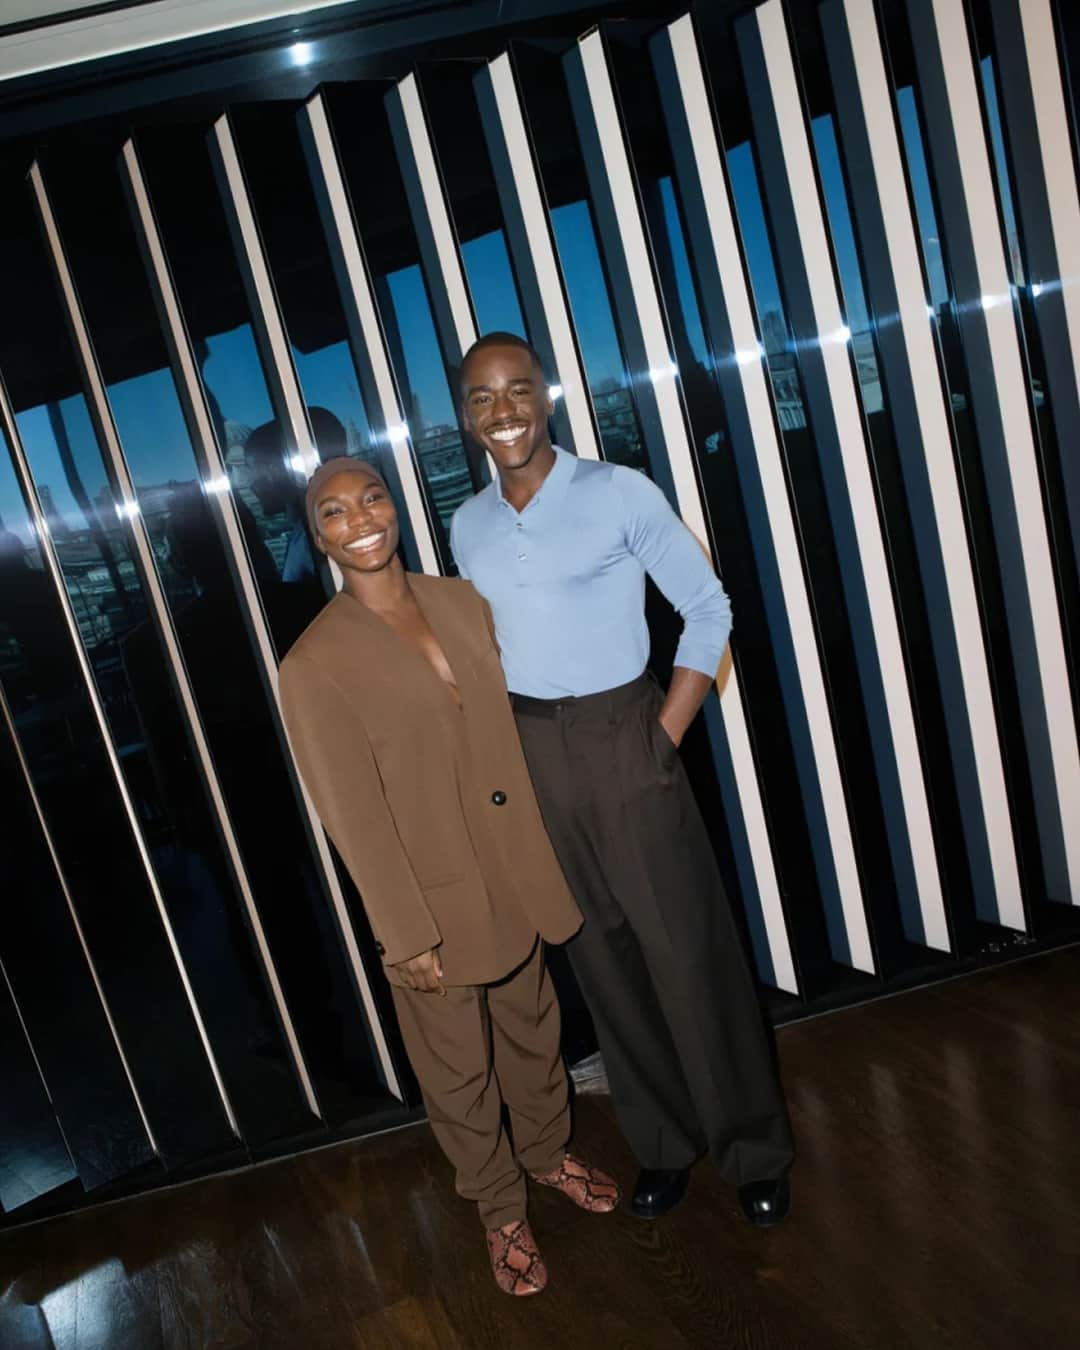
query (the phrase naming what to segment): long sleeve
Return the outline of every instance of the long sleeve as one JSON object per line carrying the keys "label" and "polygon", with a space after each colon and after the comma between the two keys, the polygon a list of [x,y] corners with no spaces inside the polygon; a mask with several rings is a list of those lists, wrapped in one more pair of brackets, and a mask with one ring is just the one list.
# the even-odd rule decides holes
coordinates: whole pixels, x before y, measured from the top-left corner
{"label": "long sleeve", "polygon": [[671,508],[663,492],[639,472],[617,466],[613,475],[613,486],[620,496],[624,515],[627,546],[685,622],[674,664],[715,677],[732,628],[731,605],[700,544]]}
{"label": "long sleeve", "polygon": [[463,543],[458,523],[460,507],[451,519],[450,534],[450,541],[451,553],[458,571],[459,576],[464,580],[470,580],[463,556]]}
{"label": "long sleeve", "polygon": [[282,665],[280,679],[283,712],[290,743],[304,781],[318,813],[360,893],[386,965],[393,965],[439,945],[442,938],[407,856],[386,799],[366,731],[350,700],[311,660],[292,655]]}

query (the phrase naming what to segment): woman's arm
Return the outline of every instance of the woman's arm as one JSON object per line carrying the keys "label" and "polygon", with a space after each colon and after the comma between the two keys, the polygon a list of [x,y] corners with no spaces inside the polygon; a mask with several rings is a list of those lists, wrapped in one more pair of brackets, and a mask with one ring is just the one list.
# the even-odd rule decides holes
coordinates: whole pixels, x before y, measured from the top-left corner
{"label": "woman's arm", "polygon": [[319,816],[359,890],[386,965],[398,965],[438,947],[442,939],[406,853],[388,805],[365,728],[351,701],[316,664],[301,656],[289,656],[281,667],[280,682],[284,718],[294,756]]}

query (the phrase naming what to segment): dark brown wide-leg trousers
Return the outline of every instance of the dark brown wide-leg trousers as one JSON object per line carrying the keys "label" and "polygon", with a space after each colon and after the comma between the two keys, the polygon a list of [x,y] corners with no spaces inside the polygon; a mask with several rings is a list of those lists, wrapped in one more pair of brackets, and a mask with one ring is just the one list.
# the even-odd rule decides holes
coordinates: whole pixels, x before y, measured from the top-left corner
{"label": "dark brown wide-leg trousers", "polygon": [[[446,986],[446,996],[391,986],[402,1035],[436,1139],[456,1171],[456,1189],[463,1198],[477,1202],[481,1222],[489,1229],[526,1217],[526,1172],[542,1176],[559,1168],[569,1139],[570,1121],[567,1080],[560,1053],[561,1017],[540,940],[528,960],[503,980],[482,986]],[[513,1143],[507,1135],[502,1116],[503,1103],[507,1107]]]}
{"label": "dark brown wide-leg trousers", "polygon": [[642,1168],[675,1169],[687,1167],[708,1149],[726,1180],[735,1185],[779,1176],[794,1157],[789,1124],[751,977],[711,846],[678,753],[657,720],[663,697],[651,677],[645,675],[628,685],[587,697],[551,702],[512,695],[517,724],[547,831],[586,921],[566,950],[593,1018],[619,1122]]}

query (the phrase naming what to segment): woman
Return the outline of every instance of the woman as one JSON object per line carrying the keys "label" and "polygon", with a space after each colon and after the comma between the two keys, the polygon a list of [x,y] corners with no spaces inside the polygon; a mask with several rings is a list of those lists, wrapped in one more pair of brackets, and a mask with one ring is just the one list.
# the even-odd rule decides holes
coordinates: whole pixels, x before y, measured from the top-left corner
{"label": "woman", "polygon": [[[582,923],[544,831],[516,734],[487,606],[467,582],[406,573],[398,556],[399,522],[385,483],[374,467],[341,457],[322,465],[307,486],[306,511],[315,546],[342,569],[344,586],[288,653],[280,672],[285,720],[296,759],[316,806],[363,898],[392,989],[401,1030],[437,1140],[456,1169],[458,1194],[477,1203],[497,1285],[514,1296],[537,1293],[548,1277],[526,1218],[526,1172],[593,1213],[614,1209],[619,1190],[611,1178],[566,1152],[570,1126],[567,1083],[559,1052],[560,1016],[543,957],[543,942],[565,942]],[[502,1126],[502,1104],[508,1109],[514,1146]]]}

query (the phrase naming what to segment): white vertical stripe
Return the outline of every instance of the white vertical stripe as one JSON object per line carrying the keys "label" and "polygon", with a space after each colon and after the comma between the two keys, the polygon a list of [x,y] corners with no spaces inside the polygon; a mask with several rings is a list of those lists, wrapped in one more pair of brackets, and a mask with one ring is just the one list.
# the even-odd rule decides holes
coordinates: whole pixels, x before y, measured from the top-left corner
{"label": "white vertical stripe", "polygon": [[[662,35],[670,47],[708,227],[712,257],[696,260],[700,276],[707,268],[720,288],[733,346],[732,359],[753,434],[753,445],[738,453],[740,473],[755,477],[754,492],[764,500],[769,536],[760,544],[774,555],[801,704],[791,712],[805,723],[813,753],[813,767],[800,765],[800,776],[809,777],[802,790],[816,799],[827,835],[815,845],[821,889],[838,901],[846,933],[857,935],[858,942],[844,942],[860,965],[870,955],[865,912],[845,794],[810,603],[775,424],[763,356],[745,279],[730,197],[692,21],[688,15],[668,27]],[[847,954],[833,950],[837,961],[847,961]],[[818,848],[829,856],[826,866]]]}
{"label": "white vertical stripe", "polygon": [[[140,1096],[79,918],[18,734],[14,717],[4,691],[0,685],[0,714],[7,727],[36,816],[85,961],[100,1002],[105,1019],[143,1127],[154,1153],[160,1155],[159,1148]],[[15,425],[13,413],[7,403],[6,393],[0,385],[0,419],[11,432]],[[45,546],[37,521],[34,528]]]}
{"label": "white vertical stripe", "polygon": [[[166,649],[166,658],[211,791],[223,830],[228,822],[185,669],[158,576],[152,550],[120,448],[106,394],[39,166],[35,161],[29,176],[72,331],[85,384],[105,441],[104,448],[117,474],[123,504],[151,609]],[[168,912],[125,782],[123,790],[129,818],[166,936],[224,1109],[235,1136],[243,1137],[197,1001]],[[229,850],[238,881],[245,875],[238,855]]]}
{"label": "white vertical stripe", "polygon": [[[1003,477],[988,484],[999,554],[1009,571],[1003,581],[1015,662],[1021,684],[1024,727],[1028,744],[1050,894],[1080,905],[1080,829],[1077,824],[1080,795],[1080,756],[1067,667],[1025,375],[985,133],[962,0],[923,0],[920,11],[932,24],[956,149],[960,191],[965,205],[964,221],[946,221],[946,228],[965,231],[971,251],[979,294],[958,296],[983,326],[993,367],[995,390],[973,389],[977,416],[984,399],[995,398],[995,415],[1000,421]],[[915,49],[924,80],[936,78],[927,53],[916,40]],[[1071,156],[1064,169],[1073,174]]]}
{"label": "white vertical stripe", "polygon": [[[902,338],[921,436],[921,446],[899,447],[903,459],[918,455],[925,472],[933,511],[934,548],[939,550],[948,603],[948,616],[931,615],[940,666],[958,671],[965,725],[949,728],[957,745],[969,739],[978,787],[978,803],[963,804],[967,832],[978,832],[978,848],[987,851],[994,880],[993,900],[997,921],[1020,930],[1025,927],[1023,903],[985,645],[950,431],[950,419],[939,369],[932,322],[928,312],[914,224],[906,195],[896,189],[904,180],[904,166],[873,0],[832,0],[843,12],[851,45],[864,131],[874,168],[874,184],[882,206],[881,217],[898,306],[895,318]],[[938,637],[942,624],[948,628],[948,638]],[[920,556],[924,570],[934,563]],[[905,461],[905,477],[912,472]]]}
{"label": "white vertical stripe", "polygon": [[349,294],[342,298],[354,307],[378,399],[378,413],[401,486],[406,510],[417,544],[424,572],[437,576],[440,567],[413,447],[386,351],[382,327],[377,311],[366,264],[330,128],[323,96],[317,93],[304,107],[302,115],[306,118],[313,139],[320,172],[349,283]]}
{"label": "white vertical stripe", "polygon": [[[603,159],[627,269],[635,283],[633,297],[665,441],[679,512],[711,559],[708,533],[661,309],[614,96],[600,35],[595,31],[579,41],[576,51],[588,94],[592,116]],[[733,665],[721,701],[761,908],[778,985],[796,993],[797,984],[757,774],[751,753],[737,673]],[[860,965],[874,969],[867,936],[864,945],[856,932],[852,944]]]}
{"label": "white vertical stripe", "polygon": [[[227,467],[210,418],[202,383],[139,165],[134,143],[126,142],[122,162],[132,189],[136,210],[135,226],[145,243],[151,263],[151,283],[166,316],[180,379],[199,427],[192,441],[211,482],[229,483]],[[362,961],[348,909],[325,834],[312,801],[294,763],[291,771],[299,792],[310,839],[316,854],[316,863],[333,910],[353,979],[369,1024],[379,1061],[389,1090],[401,1100],[402,1091]],[[221,513],[233,565],[256,640],[260,664],[271,697],[275,720],[284,746],[288,744],[281,713],[276,654],[264,608],[252,572],[232,492],[210,492]],[[279,327],[280,323],[273,294],[260,290],[260,301],[269,300]],[[269,287],[269,275],[259,246],[260,269]]]}
{"label": "white vertical stripe", "polygon": [[573,333],[549,223],[549,219],[534,161],[509,55],[504,53],[479,71],[475,81],[487,83],[498,113],[499,127],[511,173],[499,179],[499,190],[515,194],[528,249],[527,265],[535,276],[555,363],[554,374],[562,388],[562,398],[574,440],[574,447],[580,458],[599,459],[600,453],[588,384]]}
{"label": "white vertical stripe", "polygon": [[415,75],[410,74],[398,83],[386,98],[397,102],[407,135],[408,147],[398,144],[398,154],[404,159],[403,168],[411,166],[415,173],[424,204],[427,222],[436,252],[439,277],[445,290],[458,347],[462,355],[476,339],[477,333],[463,266],[446,203]]}
{"label": "white vertical stripe", "polygon": [[[1075,171],[1066,96],[1061,73],[1051,0],[994,0],[993,7],[999,47],[1019,30],[1023,75],[1016,73],[1024,91],[1011,88],[1010,76],[1016,65],[1000,60],[998,65],[1007,118],[1016,99],[1030,100],[1035,127],[1035,144],[1025,137],[1024,148],[1032,152],[1035,163],[1026,167],[1037,174],[1045,191],[1054,267],[1051,273],[1032,277],[1047,293],[1043,299],[1033,288],[1036,315],[1040,324],[1055,422],[1075,559],[1080,566],[1080,457],[1074,452],[1077,410],[1080,405],[1080,195]],[[1021,219],[1033,211],[1042,213],[1041,200],[1028,200],[1021,187],[1016,194]],[[1058,298],[1064,333],[1058,319]],[[1060,350],[1063,335],[1065,350]]]}
{"label": "white vertical stripe", "polygon": [[309,477],[319,467],[320,459],[312,438],[302,393],[252,208],[228,115],[224,114],[214,123],[212,135],[217,147],[228,190],[227,208],[231,208],[235,218],[243,252],[243,262],[258,298],[257,316],[269,350],[271,366],[284,405],[283,409],[291,442],[304,465],[304,476]]}
{"label": "white vertical stripe", "polygon": [[[889,737],[892,764],[878,763],[880,774],[896,775],[904,820],[891,820],[889,833],[898,884],[903,890],[908,869],[897,855],[906,850],[925,931],[937,946],[948,948],[946,916],[926,789],[900,635],[864,435],[860,405],[848,345],[848,332],[836,285],[801,100],[780,0],[768,0],[743,22],[757,23],[795,220],[841,460],[840,464],[862,576],[844,575],[845,587],[863,591],[875,652],[859,651],[862,680],[879,678],[888,721],[878,732]],[[881,739],[874,738],[875,753],[881,755]]]}

